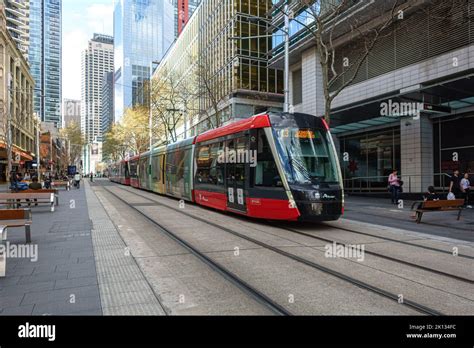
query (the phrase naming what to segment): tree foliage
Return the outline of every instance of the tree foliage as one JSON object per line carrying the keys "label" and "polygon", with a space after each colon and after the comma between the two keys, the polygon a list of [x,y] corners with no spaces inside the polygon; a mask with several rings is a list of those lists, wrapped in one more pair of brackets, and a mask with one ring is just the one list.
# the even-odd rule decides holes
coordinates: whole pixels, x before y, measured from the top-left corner
{"label": "tree foliage", "polygon": [[83,135],[81,131],[80,125],[75,122],[71,122],[68,126],[60,130],[61,139],[62,138],[66,139],[69,143],[70,157],[67,161],[71,164],[76,163],[81,159],[82,149],[85,144],[85,140]]}
{"label": "tree foliage", "polygon": [[126,110],[121,122],[112,125],[111,129],[104,135],[103,144],[103,157],[116,161],[123,159],[128,155],[131,156],[147,151],[149,147],[149,109],[145,106],[139,105]]}
{"label": "tree foliage", "polygon": [[[371,22],[367,22],[366,13],[354,13],[348,17],[347,12],[354,2],[350,0],[296,0],[291,5],[293,13],[300,13],[305,10],[306,14],[303,20],[294,15],[293,20],[306,29],[314,41],[322,70],[322,82],[325,101],[325,108],[324,117],[329,124],[332,102],[343,90],[353,82],[378,41],[385,35],[387,30],[397,19],[403,11],[401,0],[390,0],[376,3],[374,10],[380,15]],[[346,56],[342,60],[344,65],[340,66],[340,38],[347,35],[358,44],[356,52],[350,61]],[[281,14],[285,14],[283,7],[276,8]]]}

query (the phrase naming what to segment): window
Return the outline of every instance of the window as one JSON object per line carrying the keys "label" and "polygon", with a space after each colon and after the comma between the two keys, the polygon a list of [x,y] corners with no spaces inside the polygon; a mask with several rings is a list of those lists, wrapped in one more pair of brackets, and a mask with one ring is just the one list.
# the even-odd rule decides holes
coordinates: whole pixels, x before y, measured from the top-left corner
{"label": "window", "polygon": [[152,181],[155,182],[161,182],[161,160],[162,156],[155,155],[152,159]]}
{"label": "window", "polygon": [[224,171],[225,165],[224,161],[219,161],[219,156],[223,153],[224,149],[224,142],[216,143],[199,147],[198,151],[197,162],[197,168],[196,181],[201,184],[207,184],[219,186],[224,186]]}
{"label": "window", "polygon": [[293,89],[292,93],[293,93],[292,103],[293,105],[297,105],[302,103],[302,69],[298,69],[298,70],[292,72],[292,85]]}
{"label": "window", "polygon": [[265,134],[263,130],[259,128],[258,132],[257,143],[257,165],[255,169],[254,182],[254,186],[267,187],[282,187],[282,182],[272,153]]}

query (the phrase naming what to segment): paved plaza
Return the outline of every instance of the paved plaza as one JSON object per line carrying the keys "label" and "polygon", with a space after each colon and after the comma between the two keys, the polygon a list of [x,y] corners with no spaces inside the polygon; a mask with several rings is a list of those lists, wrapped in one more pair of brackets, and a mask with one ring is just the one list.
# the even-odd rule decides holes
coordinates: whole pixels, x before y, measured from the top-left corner
{"label": "paved plaza", "polygon": [[[268,264],[268,274],[272,274],[273,255],[262,253],[250,243],[232,242],[224,231],[196,230],[193,223],[188,227],[183,219],[174,213],[165,213],[167,205],[177,205],[178,201],[111,183],[103,178],[91,183],[85,180],[80,189],[59,192],[59,205],[53,214],[47,207],[33,207],[32,248],[37,248],[37,253],[28,257],[7,257],[6,277],[0,279],[0,315],[159,315],[200,314],[268,314],[268,312],[202,263],[181,246],[162,234],[158,228],[135,212],[131,211],[111,193],[118,194],[144,213],[158,216],[158,222],[180,231],[190,238],[197,238],[193,243],[218,259],[232,269],[234,260],[234,243],[242,248],[241,252],[249,256],[243,264],[238,266],[249,280],[262,279],[263,275],[252,274],[257,265],[248,264],[252,259],[264,257],[258,264]],[[382,199],[349,197],[346,201],[346,216],[335,225],[383,236],[412,241],[421,245],[438,248],[455,243],[460,246],[460,251],[472,259],[474,211],[466,208],[460,221],[456,221],[456,212],[425,214],[424,223],[417,225],[409,216],[410,201],[401,210]],[[270,225],[224,214],[190,205],[188,209],[232,229],[242,228],[247,233],[261,229],[257,236],[292,251],[300,250],[306,258],[316,256],[308,247],[323,248],[325,243],[310,243],[273,229]],[[447,263],[430,263],[427,253],[419,260],[401,244],[395,248],[381,249],[397,258],[401,256],[454,273],[470,277],[465,268],[444,256],[432,260],[441,260],[445,257]],[[8,231],[8,245],[25,246],[25,236],[23,228],[13,228]],[[321,226],[316,226],[312,234],[333,238],[356,238],[352,235],[339,232],[338,237]],[[308,280],[305,290],[320,287],[320,278],[309,283],[309,272],[300,269],[301,275]],[[376,248],[380,241],[364,237],[370,248]],[[288,283],[289,288],[306,283],[299,279]],[[268,279],[264,286],[270,294],[273,290]],[[186,294],[186,302],[181,303],[180,293]],[[361,309],[354,307],[350,313],[356,314]],[[464,285],[460,283],[458,292],[463,293]],[[383,307],[395,313],[395,308]],[[360,301],[365,301],[365,296],[360,295]],[[378,260],[372,267],[379,267]],[[286,269],[282,263],[279,270]]]}

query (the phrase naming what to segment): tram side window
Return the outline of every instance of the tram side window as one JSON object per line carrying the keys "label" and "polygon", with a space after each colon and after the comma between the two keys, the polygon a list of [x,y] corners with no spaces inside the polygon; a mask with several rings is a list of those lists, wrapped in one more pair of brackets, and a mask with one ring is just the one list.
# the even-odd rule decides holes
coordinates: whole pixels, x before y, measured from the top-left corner
{"label": "tram side window", "polygon": [[202,146],[198,148],[197,165],[197,171],[196,176],[197,182],[203,184],[208,182],[209,181],[210,169],[210,162],[209,164],[210,156],[210,146]]}
{"label": "tram side window", "polygon": [[135,178],[137,177],[137,161],[130,161],[129,165],[130,167],[130,177]]}
{"label": "tram side window", "polygon": [[152,157],[152,180],[155,182],[160,182],[161,180],[161,175],[160,160],[161,160],[160,156],[156,155]]}
{"label": "tram side window", "polygon": [[257,165],[255,169],[255,186],[264,187],[282,187],[283,185],[272,153],[267,139],[265,134],[263,130],[259,128],[258,132],[257,147]]}
{"label": "tram side window", "polygon": [[145,158],[141,158],[139,162],[139,169],[140,177],[143,179],[145,179],[147,175],[147,160]]}
{"label": "tram side window", "polygon": [[224,142],[221,142],[210,145],[209,170],[209,179],[207,183],[220,186],[224,186],[224,175],[225,161],[220,160],[219,157],[224,151]]}

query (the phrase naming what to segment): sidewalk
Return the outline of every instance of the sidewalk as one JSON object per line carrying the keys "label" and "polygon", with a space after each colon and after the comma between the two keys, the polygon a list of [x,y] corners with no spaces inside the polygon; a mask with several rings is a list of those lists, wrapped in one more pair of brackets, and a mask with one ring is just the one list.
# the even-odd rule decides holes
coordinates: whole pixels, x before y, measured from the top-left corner
{"label": "sidewalk", "polygon": [[[52,214],[47,207],[32,207],[33,223],[31,228],[32,240],[31,246],[37,250],[37,261],[33,263],[31,258],[7,258],[7,267],[6,277],[0,279],[0,315],[46,315],[50,314],[59,315],[78,314],[85,315],[98,315],[102,314],[94,255],[91,234],[92,225],[88,214],[85,191],[81,189],[68,191],[60,190],[59,195],[60,205],[56,207],[56,211]],[[13,228],[8,230],[8,241],[13,247],[25,246],[24,228]]]}
{"label": "sidewalk", "polygon": [[[80,190],[75,189],[59,191],[60,204],[52,214],[47,207],[33,207],[32,242],[29,256],[20,258],[13,256],[7,258],[7,270],[6,277],[0,279],[0,315],[163,315],[164,311],[133,257],[123,241],[120,234],[87,181],[83,180]],[[8,229],[8,243],[16,248],[25,246],[24,228]]]}
{"label": "sidewalk", "polygon": [[412,212],[410,211],[413,201],[403,201],[403,208],[391,204],[390,199],[352,196],[346,196],[344,217],[349,220],[353,220],[409,230],[423,233],[474,242],[474,209],[464,209],[461,215],[461,219],[457,221],[457,211],[427,213],[423,215],[422,221],[419,225],[410,217]]}

